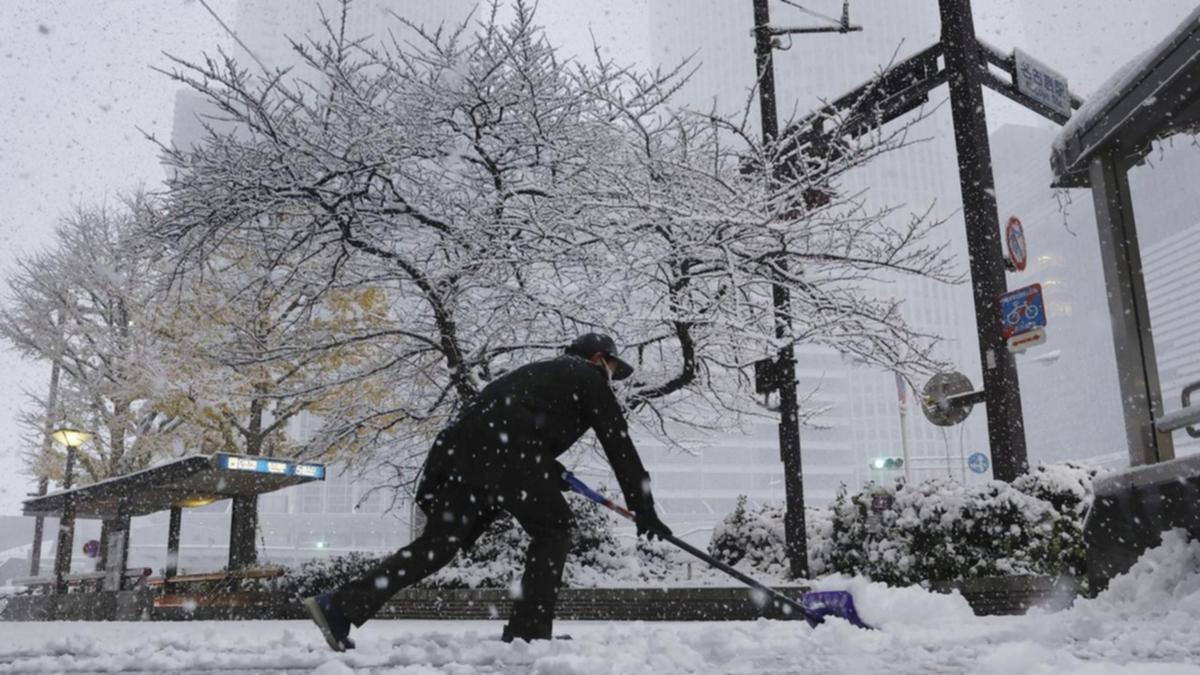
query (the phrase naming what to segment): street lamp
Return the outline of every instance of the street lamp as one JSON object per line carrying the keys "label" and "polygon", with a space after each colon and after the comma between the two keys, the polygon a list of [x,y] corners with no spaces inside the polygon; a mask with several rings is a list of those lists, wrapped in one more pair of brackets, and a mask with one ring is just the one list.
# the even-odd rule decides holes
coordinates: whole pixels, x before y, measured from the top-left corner
{"label": "street lamp", "polygon": [[[58,540],[55,559],[55,593],[64,595],[67,591],[66,576],[69,571],[71,561],[75,520],[75,504],[73,495],[67,494],[64,501],[63,512],[59,525]],[[67,448],[66,464],[62,484],[63,490],[70,490],[72,486],[76,449],[81,445],[94,437],[94,434],[67,427],[62,427],[51,431],[50,436],[55,442]]]}
{"label": "street lamp", "polygon": [[[95,436],[92,433],[71,428],[58,428],[51,432],[51,438],[56,442],[67,447],[69,452],[78,447]],[[70,480],[69,474],[67,480]]]}

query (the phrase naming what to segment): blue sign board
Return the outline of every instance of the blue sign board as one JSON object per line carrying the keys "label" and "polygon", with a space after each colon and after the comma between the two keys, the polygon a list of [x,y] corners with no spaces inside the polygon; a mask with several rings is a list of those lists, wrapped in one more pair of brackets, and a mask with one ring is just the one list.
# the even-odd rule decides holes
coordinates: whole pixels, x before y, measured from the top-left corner
{"label": "blue sign board", "polygon": [[986,455],[982,453],[977,452],[972,454],[968,457],[967,463],[972,472],[979,474],[987,472],[990,466],[990,461]]}
{"label": "blue sign board", "polygon": [[1043,299],[1041,284],[1034,284],[1023,288],[1015,290],[1000,296],[998,303],[1001,321],[1001,336],[1006,340],[1013,336],[1028,332],[1046,325],[1046,314]]}
{"label": "blue sign board", "polygon": [[290,476],[297,476],[321,480],[325,479],[325,466],[318,464],[299,464],[279,459],[230,455],[220,453],[216,455],[218,468],[267,474]]}

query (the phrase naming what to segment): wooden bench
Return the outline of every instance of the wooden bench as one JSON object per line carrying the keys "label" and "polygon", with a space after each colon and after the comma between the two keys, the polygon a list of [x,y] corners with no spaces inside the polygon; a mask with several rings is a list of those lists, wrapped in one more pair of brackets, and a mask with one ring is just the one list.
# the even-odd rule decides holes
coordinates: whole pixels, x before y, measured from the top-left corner
{"label": "wooden bench", "polygon": [[[83,592],[98,591],[108,576],[106,571],[65,575],[64,580],[68,587],[68,591],[75,590]],[[14,586],[38,590],[47,590],[55,584],[55,577],[33,577],[13,578],[10,583]],[[145,583],[152,572],[151,568],[130,568],[123,572],[123,580],[129,584],[129,588],[136,588]]]}
{"label": "wooden bench", "polygon": [[260,567],[234,571],[221,571],[217,572],[177,575],[166,577],[157,577],[146,580],[147,585],[152,587],[161,586],[166,587],[189,584],[218,583],[251,579],[268,579],[277,578],[286,574],[286,569],[281,567]]}
{"label": "wooden bench", "polygon": [[265,594],[258,589],[244,589],[241,582],[280,578],[287,570],[280,567],[261,567],[242,570],[180,575],[150,579],[146,584],[154,590],[153,607],[158,610],[167,609],[183,610],[188,616],[198,611],[215,610],[234,610],[257,607],[263,603],[262,597],[274,598],[271,594]]}

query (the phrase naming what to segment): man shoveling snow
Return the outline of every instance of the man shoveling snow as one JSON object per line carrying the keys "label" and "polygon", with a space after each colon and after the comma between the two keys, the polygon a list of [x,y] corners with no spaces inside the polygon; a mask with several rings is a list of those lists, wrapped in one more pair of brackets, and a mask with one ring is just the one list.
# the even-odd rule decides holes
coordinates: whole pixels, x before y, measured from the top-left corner
{"label": "man shoveling snow", "polygon": [[526,554],[525,568],[502,639],[551,639],[557,592],[568,550],[573,517],[562,493],[564,468],[557,460],[589,429],[596,431],[641,535],[652,537],[671,536],[671,530],[657,517],[648,476],[628,432],[627,424],[609,381],[627,378],[634,369],[618,357],[613,339],[605,335],[591,333],[579,337],[559,357],[529,364],[502,376],[484,388],[438,436],[429,452],[416,493],[417,504],[428,518],[423,534],[361,577],[333,591],[302,600],[334,651],[355,647],[349,636],[351,626],[363,626],[398,590],[414,584],[448,564],[460,550],[472,546],[502,510],[511,514],[532,538]]}

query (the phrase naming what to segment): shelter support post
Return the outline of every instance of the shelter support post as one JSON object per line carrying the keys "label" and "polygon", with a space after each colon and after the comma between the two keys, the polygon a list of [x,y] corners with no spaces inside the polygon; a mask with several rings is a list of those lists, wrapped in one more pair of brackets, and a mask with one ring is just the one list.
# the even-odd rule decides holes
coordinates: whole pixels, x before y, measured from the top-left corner
{"label": "shelter support post", "polygon": [[170,510],[167,546],[167,555],[164,574],[167,579],[178,575],[182,512],[182,508],[174,505]]}
{"label": "shelter support post", "polygon": [[54,579],[54,593],[59,594],[67,594],[68,586],[66,578],[70,571],[74,541],[75,519],[76,508],[75,495],[70,492],[72,482],[75,459],[75,448],[69,446],[67,450],[63,484],[63,489],[67,491],[64,501],[62,514],[60,518],[55,560]]}
{"label": "shelter support post", "polygon": [[131,518],[128,505],[123,501],[118,504],[118,511],[115,517],[108,522],[108,534],[104,541],[105,551],[105,577],[103,586],[105,591],[118,591],[122,590],[124,575],[127,565]]}
{"label": "shelter support post", "polygon": [[[35,519],[33,538],[30,555],[29,576],[36,577],[40,574],[41,559],[44,534],[45,520],[43,516],[37,516]],[[42,496],[47,493],[49,482],[47,478],[43,477],[39,479],[37,496]]]}
{"label": "shelter support post", "polygon": [[1155,463],[1175,458],[1170,432],[1160,432],[1155,427],[1155,419],[1163,415],[1163,402],[1154,349],[1147,299],[1126,164],[1111,152],[1096,155],[1088,166],[1099,232],[1100,250],[1109,304],[1117,369],[1131,466]]}
{"label": "shelter support post", "polygon": [[247,496],[236,496],[232,498],[232,508],[228,565],[230,570],[239,569],[252,566],[256,563],[256,550],[255,535],[257,527],[257,496],[252,494]]}

